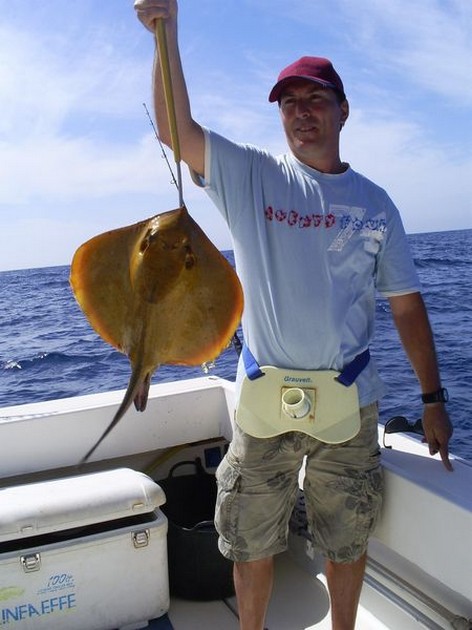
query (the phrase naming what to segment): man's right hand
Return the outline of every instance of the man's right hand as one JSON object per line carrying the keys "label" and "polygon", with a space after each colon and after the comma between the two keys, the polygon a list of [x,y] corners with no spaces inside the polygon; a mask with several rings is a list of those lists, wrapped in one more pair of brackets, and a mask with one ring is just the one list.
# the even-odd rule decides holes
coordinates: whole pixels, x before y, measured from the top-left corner
{"label": "man's right hand", "polygon": [[156,29],[156,20],[161,19],[167,20],[170,18],[175,19],[177,16],[177,0],[135,0],[134,5],[138,18],[146,28],[154,34]]}

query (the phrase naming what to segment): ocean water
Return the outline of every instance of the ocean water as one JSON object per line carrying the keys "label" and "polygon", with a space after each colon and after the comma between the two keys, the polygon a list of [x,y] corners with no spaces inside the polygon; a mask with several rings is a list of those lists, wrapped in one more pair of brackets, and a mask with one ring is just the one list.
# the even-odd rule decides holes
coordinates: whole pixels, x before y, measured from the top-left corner
{"label": "ocean water", "polygon": [[[130,374],[128,359],[102,341],[90,327],[74,299],[69,286],[69,266],[0,272],[0,407],[126,388]],[[455,428],[450,451],[472,462],[472,299],[472,229],[412,235],[408,237],[423,287],[424,296],[433,326],[443,381],[449,390],[451,398],[448,409]],[[381,422],[394,415],[405,415],[411,422],[420,417],[422,407],[417,383],[402,349],[392,322],[387,300],[377,299],[376,335],[371,350],[389,390],[381,405]],[[153,383],[198,377],[204,374],[201,368],[163,366],[154,374]],[[238,354],[232,347],[220,355],[210,373],[234,381]],[[232,262],[232,252],[225,253]]]}

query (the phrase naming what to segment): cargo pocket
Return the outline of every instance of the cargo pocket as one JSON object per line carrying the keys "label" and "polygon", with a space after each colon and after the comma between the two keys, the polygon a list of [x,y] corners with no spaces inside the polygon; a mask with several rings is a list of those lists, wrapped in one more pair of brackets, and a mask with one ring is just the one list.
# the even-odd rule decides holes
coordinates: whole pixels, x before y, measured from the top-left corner
{"label": "cargo pocket", "polygon": [[245,547],[244,541],[239,539],[238,533],[239,511],[239,498],[240,474],[228,461],[225,455],[216,472],[217,488],[217,496],[215,512],[215,527],[219,535],[219,547],[221,552],[224,556],[235,560],[240,558],[240,553]]}
{"label": "cargo pocket", "polygon": [[332,476],[320,473],[317,480],[317,492],[311,485],[309,480],[305,480],[305,495],[308,519],[312,526],[312,532],[316,545],[326,557],[335,562],[346,563],[355,562],[366,550],[369,537],[373,531],[378,520],[382,502],[383,477],[381,466],[371,471],[362,472],[346,469],[343,475]]}
{"label": "cargo pocket", "polygon": [[381,466],[375,469],[366,473],[364,477],[356,481],[352,481],[351,490],[351,494],[346,500],[345,507],[352,515],[354,525],[355,539],[351,541],[349,545],[343,549],[340,555],[342,559],[339,561],[350,562],[355,561],[367,548],[369,538],[372,534],[376,526],[379,519],[382,504],[383,494],[383,472]]}
{"label": "cargo pocket", "polygon": [[366,487],[364,516],[363,523],[367,543],[368,537],[373,533],[379,520],[383,501],[384,483],[383,470],[381,466],[379,466],[368,473],[368,478],[366,481]]}

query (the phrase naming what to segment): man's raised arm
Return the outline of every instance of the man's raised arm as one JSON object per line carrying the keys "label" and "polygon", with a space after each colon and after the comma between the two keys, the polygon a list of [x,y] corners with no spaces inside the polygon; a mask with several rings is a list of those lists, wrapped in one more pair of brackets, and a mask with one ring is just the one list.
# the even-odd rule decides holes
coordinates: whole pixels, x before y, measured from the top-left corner
{"label": "man's raised arm", "polygon": [[[197,173],[204,176],[204,159],[205,145],[204,136],[201,126],[193,120],[187,89],[182,67],[178,44],[177,7],[177,0],[135,0],[134,5],[139,20],[156,36],[156,26],[159,19],[164,20],[172,84],[181,157]],[[154,102],[159,137],[167,146],[171,147],[172,143],[168,120],[157,43],[156,39],[156,52],[153,72]]]}

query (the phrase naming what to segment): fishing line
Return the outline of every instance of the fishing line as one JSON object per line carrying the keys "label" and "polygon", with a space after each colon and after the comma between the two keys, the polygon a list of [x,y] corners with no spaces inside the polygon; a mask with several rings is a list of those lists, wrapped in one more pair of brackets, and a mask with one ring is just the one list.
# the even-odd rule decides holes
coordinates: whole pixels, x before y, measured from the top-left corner
{"label": "fishing line", "polygon": [[147,103],[143,103],[144,108],[155,136],[159,144],[161,150],[162,156],[165,160],[168,168],[170,172],[173,184],[179,189],[179,187],[173,171],[169,161],[163,144],[158,134],[155,126],[146,104]]}

